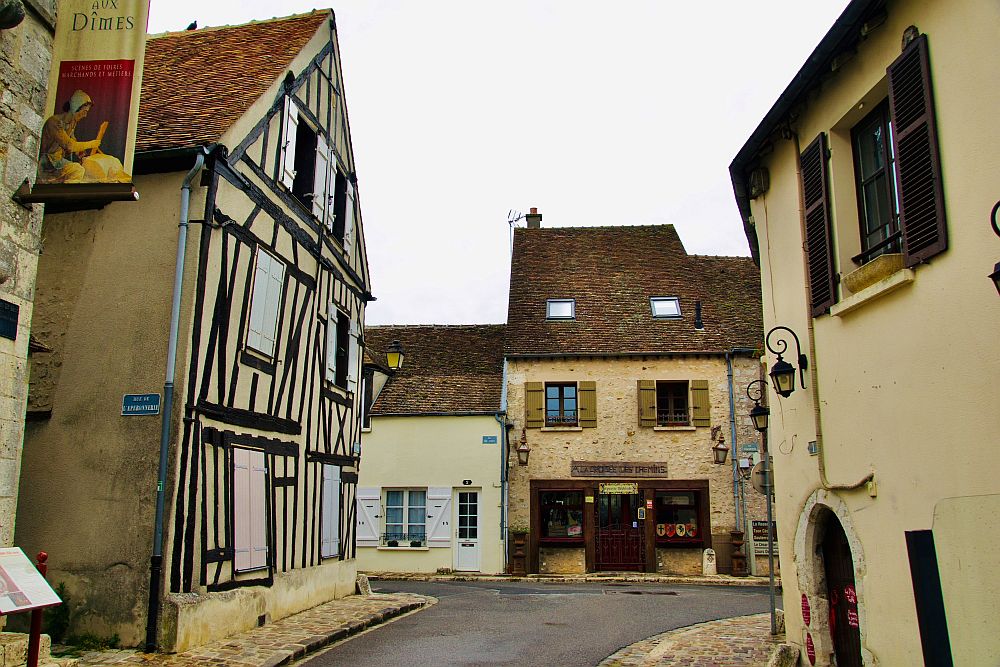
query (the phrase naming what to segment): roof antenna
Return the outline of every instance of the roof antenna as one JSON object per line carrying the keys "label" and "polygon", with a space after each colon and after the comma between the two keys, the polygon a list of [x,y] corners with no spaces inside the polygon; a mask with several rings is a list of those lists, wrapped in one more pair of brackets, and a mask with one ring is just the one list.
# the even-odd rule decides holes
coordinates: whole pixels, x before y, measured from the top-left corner
{"label": "roof antenna", "polygon": [[514,228],[517,226],[516,223],[524,219],[526,215],[518,211],[511,208],[508,212],[508,217],[507,221],[510,229],[509,236],[509,247],[511,258],[513,251],[513,244]]}

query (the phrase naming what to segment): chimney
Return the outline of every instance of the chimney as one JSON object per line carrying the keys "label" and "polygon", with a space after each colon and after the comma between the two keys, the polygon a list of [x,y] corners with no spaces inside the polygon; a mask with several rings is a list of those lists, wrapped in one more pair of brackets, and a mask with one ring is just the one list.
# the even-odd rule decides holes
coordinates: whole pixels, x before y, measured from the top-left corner
{"label": "chimney", "polygon": [[535,207],[530,207],[530,213],[525,216],[527,223],[527,229],[539,229],[542,218],[542,214],[538,213],[538,209]]}
{"label": "chimney", "polygon": [[702,319],[702,305],[700,300],[696,300],[695,305],[695,321],[694,326],[696,330],[700,331],[704,331],[704,325]]}

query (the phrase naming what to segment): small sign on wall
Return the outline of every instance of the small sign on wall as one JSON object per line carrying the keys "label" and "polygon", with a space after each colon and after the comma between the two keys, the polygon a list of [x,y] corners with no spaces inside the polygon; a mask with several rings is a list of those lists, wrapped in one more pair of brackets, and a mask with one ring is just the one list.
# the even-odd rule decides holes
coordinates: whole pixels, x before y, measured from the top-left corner
{"label": "small sign on wall", "polygon": [[160,395],[156,393],[148,394],[127,394],[123,395],[121,416],[158,415],[160,412]]}
{"label": "small sign on wall", "polygon": [[486,445],[490,445],[497,444],[497,436],[493,435],[494,436],[482,436],[482,444]]}

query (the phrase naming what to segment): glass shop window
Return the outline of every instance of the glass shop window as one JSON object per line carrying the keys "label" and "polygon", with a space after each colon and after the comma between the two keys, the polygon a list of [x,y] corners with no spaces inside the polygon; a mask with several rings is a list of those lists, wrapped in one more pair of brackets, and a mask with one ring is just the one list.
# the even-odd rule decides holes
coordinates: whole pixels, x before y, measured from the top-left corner
{"label": "glass shop window", "polygon": [[679,544],[690,545],[703,543],[702,531],[703,527],[699,525],[699,507],[700,493],[696,491],[660,491],[655,492],[655,530],[657,543],[662,545]]}
{"label": "glass shop window", "polygon": [[583,541],[583,492],[577,491],[544,491],[540,493],[541,538],[568,541]]}

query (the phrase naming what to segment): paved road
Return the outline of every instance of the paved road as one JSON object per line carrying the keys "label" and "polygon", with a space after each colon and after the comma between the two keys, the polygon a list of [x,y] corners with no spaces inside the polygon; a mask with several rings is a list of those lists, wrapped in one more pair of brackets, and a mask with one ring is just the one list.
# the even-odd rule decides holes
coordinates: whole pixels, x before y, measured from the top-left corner
{"label": "paved road", "polygon": [[309,667],[324,667],[328,665],[375,665],[380,667],[512,665],[546,667],[593,666],[622,647],[667,630],[724,617],[764,612],[768,609],[767,588],[607,583],[562,584],[381,581],[372,583],[376,592],[411,592],[434,596],[441,600],[436,605],[352,639],[308,661]]}

